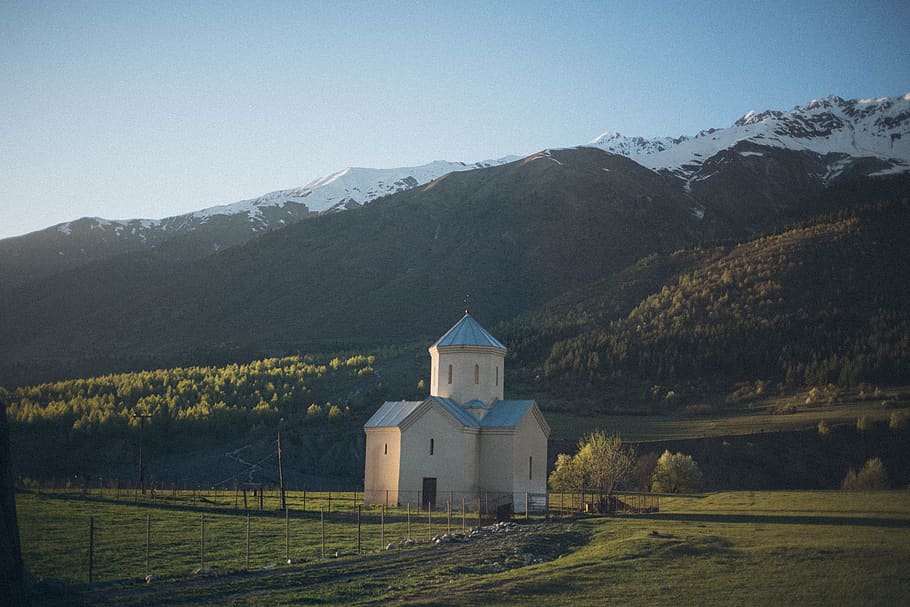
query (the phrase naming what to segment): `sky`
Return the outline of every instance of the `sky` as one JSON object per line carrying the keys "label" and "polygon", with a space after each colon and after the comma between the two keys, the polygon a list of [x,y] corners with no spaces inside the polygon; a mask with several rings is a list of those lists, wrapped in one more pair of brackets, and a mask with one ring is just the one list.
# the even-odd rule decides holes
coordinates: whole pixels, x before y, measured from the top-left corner
{"label": "sky", "polygon": [[348,166],[383,168],[420,165],[438,159],[469,162],[584,144],[606,131],[646,137],[692,135],[705,128],[728,126],[749,110],[786,109],[832,94],[847,98],[894,97],[910,92],[910,2],[755,2],[539,2],[449,1],[427,2],[191,2],[56,2],[0,0],[0,239],[87,216],[111,219],[162,218],[298,186]]}

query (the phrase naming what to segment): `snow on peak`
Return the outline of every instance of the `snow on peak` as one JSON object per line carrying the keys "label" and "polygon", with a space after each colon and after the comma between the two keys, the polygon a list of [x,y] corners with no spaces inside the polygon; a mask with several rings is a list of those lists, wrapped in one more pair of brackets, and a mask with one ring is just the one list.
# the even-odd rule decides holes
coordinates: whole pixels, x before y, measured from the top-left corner
{"label": "snow on peak", "polygon": [[705,130],[692,137],[646,139],[638,137],[625,137],[608,131],[588,144],[610,152],[624,155],[653,170],[664,170],[691,177],[703,161],[746,140],[762,146],[811,151],[821,154],[837,153],[855,157],[876,157],[910,169],[910,92],[902,97],[854,100],[847,100],[834,95],[811,101],[788,112],[773,110],[747,112],[729,128]]}
{"label": "snow on peak", "polygon": [[262,209],[270,207],[282,208],[290,204],[304,205],[310,214],[342,210],[367,203],[377,198],[413,188],[430,182],[447,173],[494,166],[515,160],[514,155],[503,158],[470,164],[437,160],[421,166],[384,169],[349,167],[316,179],[301,187],[274,191],[255,198],[211,207],[189,214],[190,217],[206,221],[217,215],[248,214],[252,223],[264,226],[266,220]]}

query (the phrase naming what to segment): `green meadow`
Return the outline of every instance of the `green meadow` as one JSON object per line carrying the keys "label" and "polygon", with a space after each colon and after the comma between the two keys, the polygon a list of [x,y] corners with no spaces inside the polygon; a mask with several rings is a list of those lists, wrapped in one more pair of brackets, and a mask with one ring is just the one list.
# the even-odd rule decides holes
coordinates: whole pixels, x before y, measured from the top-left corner
{"label": "green meadow", "polygon": [[[286,519],[280,514],[250,516],[250,563],[246,564],[246,514],[206,512],[205,574],[194,574],[201,566],[201,508],[119,503],[75,496],[61,497],[23,493],[17,499],[25,564],[37,581],[34,587],[40,604],[133,605],[288,605],[292,604],[535,605],[904,605],[910,586],[910,490],[878,492],[725,492],[694,496],[661,496],[659,514],[519,520],[513,529],[464,542],[436,545],[426,541],[427,535],[461,531],[460,517],[436,513],[428,530],[425,515],[412,514],[411,536],[420,542],[409,548],[399,541],[408,534],[406,511],[388,512],[383,537],[379,510],[365,511],[361,518],[361,552],[357,554],[357,524],[350,506],[326,517],[326,544],[330,553],[323,559],[321,513],[312,510]],[[95,520],[94,584],[87,584],[89,517]],[[149,555],[152,583],[145,584],[147,517],[152,517]],[[396,544],[392,550],[380,549],[389,541]]]}

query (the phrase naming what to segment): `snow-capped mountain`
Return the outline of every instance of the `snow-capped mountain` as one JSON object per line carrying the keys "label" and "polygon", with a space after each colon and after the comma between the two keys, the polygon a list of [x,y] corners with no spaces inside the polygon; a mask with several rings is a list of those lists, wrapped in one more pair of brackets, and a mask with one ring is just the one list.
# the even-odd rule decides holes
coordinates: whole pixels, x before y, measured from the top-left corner
{"label": "snow-capped mountain", "polygon": [[[835,95],[784,111],[749,112],[729,127],[702,131],[696,135],[647,139],[608,132],[581,147],[593,147],[628,158],[653,171],[672,178],[692,200],[692,213],[699,217],[721,214],[744,230],[752,230],[777,219],[793,203],[818,194],[841,178],[910,172],[910,93],[900,97],[847,101]],[[19,237],[0,240],[0,286],[18,284],[112,256],[154,249],[156,254],[179,260],[195,259],[246,240],[251,236],[317,215],[362,206],[378,198],[417,187],[452,172],[487,168],[518,160],[513,156],[472,164],[438,161],[419,166],[388,169],[347,168],[296,188],[275,191],[253,198],[163,219],[137,219],[117,221],[98,218],[84,218]]]}
{"label": "snow-capped mountain", "polygon": [[[494,166],[513,160],[518,157],[509,157],[470,164],[460,162],[436,161],[421,166],[386,169],[354,168],[350,167],[320,178],[300,187],[270,192],[256,198],[210,207],[186,214],[157,220],[151,219],[112,220],[93,218],[99,229],[111,228],[118,233],[129,233],[142,237],[151,237],[150,232],[156,229],[175,231],[196,230],[201,225],[218,216],[246,215],[251,231],[262,231],[313,214],[341,210],[362,205],[380,197],[406,190],[431,181],[447,173]],[[70,233],[74,227],[72,221],[54,227],[60,232]],[[285,209],[284,213],[276,213],[276,209]]]}
{"label": "snow-capped mountain", "polygon": [[373,200],[427,183],[447,173],[490,167],[512,161],[518,157],[507,157],[502,159],[473,163],[438,161],[419,166],[387,169],[347,168],[296,188],[274,191],[253,199],[215,206],[182,215],[158,219],[111,220],[97,217],[79,219],[19,237],[0,240],[0,285],[14,285],[110,256],[155,248],[161,254],[180,259],[192,259],[242,242],[255,234],[284,226],[317,214],[339,211],[369,203]]}
{"label": "snow-capped mountain", "polygon": [[723,151],[740,147],[742,156],[761,155],[759,147],[811,152],[827,159],[828,169],[820,176],[825,180],[830,180],[846,168],[845,158],[871,158],[880,161],[878,170],[869,174],[880,174],[910,171],[910,92],[902,97],[855,100],[847,100],[834,96],[812,101],[787,112],[773,110],[760,112],[750,111],[728,128],[705,130],[692,137],[646,139],[639,137],[624,137],[616,133],[605,133],[587,145],[626,156],[653,170],[670,173],[686,181],[708,178],[702,172],[707,161]]}

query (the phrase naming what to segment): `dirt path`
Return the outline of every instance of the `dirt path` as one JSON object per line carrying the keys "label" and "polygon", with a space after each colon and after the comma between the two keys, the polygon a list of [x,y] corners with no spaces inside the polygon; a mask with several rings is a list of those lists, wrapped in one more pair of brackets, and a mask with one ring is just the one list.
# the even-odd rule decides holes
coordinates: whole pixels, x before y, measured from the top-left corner
{"label": "dirt path", "polygon": [[296,564],[278,569],[207,576],[184,580],[143,583],[139,581],[122,581],[69,589],[65,596],[50,593],[38,598],[38,604],[57,605],[139,606],[148,607],[218,605],[252,605],[291,597],[296,602],[315,602],[326,604],[370,605],[401,601],[419,601],[431,598],[462,576],[492,575],[503,571],[554,559],[588,540],[585,536],[555,522],[492,528],[472,538],[433,545],[425,544],[410,548],[358,556]]}

